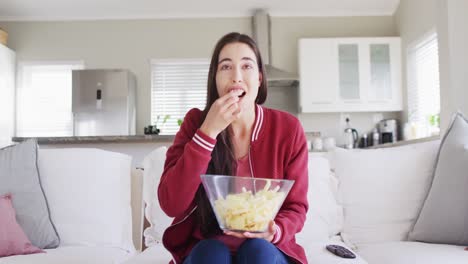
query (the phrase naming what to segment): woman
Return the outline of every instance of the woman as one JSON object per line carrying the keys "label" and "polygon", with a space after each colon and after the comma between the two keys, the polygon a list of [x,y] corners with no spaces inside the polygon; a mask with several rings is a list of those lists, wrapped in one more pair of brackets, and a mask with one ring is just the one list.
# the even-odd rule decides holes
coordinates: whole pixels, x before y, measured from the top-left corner
{"label": "woman", "polygon": [[[264,67],[259,51],[254,41],[246,35],[235,33],[230,33],[221,38],[215,47],[209,68],[207,102],[205,110],[192,109],[186,115],[180,129],[167,153],[164,171],[158,189],[158,194],[161,207],[168,216],[175,218],[172,225],[164,232],[163,244],[172,254],[176,263],[307,263],[304,251],[295,241],[295,234],[302,229],[308,207],[307,199],[308,179],[306,139],[301,125],[296,118],[289,114],[259,106],[266,100],[267,85]],[[201,174],[218,174],[295,180],[295,183],[278,214],[265,233],[251,233],[221,232],[200,180]]]}

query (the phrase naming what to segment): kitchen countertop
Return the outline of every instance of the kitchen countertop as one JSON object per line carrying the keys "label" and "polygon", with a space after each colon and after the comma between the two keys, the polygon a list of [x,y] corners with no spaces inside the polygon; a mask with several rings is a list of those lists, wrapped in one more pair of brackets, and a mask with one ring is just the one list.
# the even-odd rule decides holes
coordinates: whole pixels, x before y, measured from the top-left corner
{"label": "kitchen countertop", "polygon": [[375,146],[371,146],[366,149],[384,148],[400,146],[413,144],[418,143],[431,141],[440,139],[440,136],[438,135],[434,136],[409,140],[398,141],[394,143],[390,143],[380,144]]}
{"label": "kitchen countertop", "polygon": [[[131,135],[129,136],[82,136],[60,137],[34,137],[38,142],[40,144],[66,144],[95,143],[135,143],[154,142],[158,142],[162,143],[167,142],[173,143],[174,135]],[[29,137],[13,137],[12,140],[14,142],[21,142],[31,138]]]}
{"label": "kitchen countertop", "polygon": [[[174,139],[174,135],[133,135],[129,136],[94,136],[50,137],[35,137],[38,141],[39,144],[62,144],[99,143],[143,143],[147,142],[166,143],[172,143]],[[429,141],[440,139],[440,136],[433,136],[431,137],[421,138],[412,140],[400,141],[393,143],[380,144],[380,145],[368,147],[367,149],[380,148],[392,147],[405,145]],[[29,137],[13,137],[12,140],[14,142],[21,142],[31,138]],[[320,152],[327,152],[325,151],[317,151]],[[311,152],[317,152],[316,150]]]}
{"label": "kitchen countertop", "polygon": [[[414,144],[418,143],[427,142],[440,139],[440,135],[436,135],[436,136],[407,140],[398,141],[394,143],[390,143],[380,144],[375,146],[371,146],[364,148],[355,148],[349,150],[359,150],[372,149],[387,148],[401,146]],[[331,151],[323,150],[309,150],[309,153],[314,153],[318,154],[330,152]],[[340,148],[345,149],[344,146],[338,146],[335,148]]]}

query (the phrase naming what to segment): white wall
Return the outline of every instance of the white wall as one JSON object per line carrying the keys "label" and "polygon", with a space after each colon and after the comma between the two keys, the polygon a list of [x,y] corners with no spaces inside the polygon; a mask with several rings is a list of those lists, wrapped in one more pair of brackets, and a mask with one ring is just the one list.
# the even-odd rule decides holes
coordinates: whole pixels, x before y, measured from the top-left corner
{"label": "white wall", "polygon": [[464,0],[439,0],[437,7],[438,12],[437,25],[439,36],[440,71],[441,91],[441,126],[442,130],[447,128],[452,115],[455,111],[459,110],[466,116],[468,116],[468,69],[467,65],[468,59],[468,32],[467,28],[468,22],[468,1]]}
{"label": "white wall", "polygon": [[[406,62],[406,46],[412,42],[420,38],[426,33],[432,29],[436,29],[438,35],[439,57],[441,112],[440,116],[441,122],[441,131],[445,130],[450,122],[452,114],[458,109],[468,116],[468,69],[466,66],[468,59],[468,32],[466,28],[468,24],[468,0],[401,0],[399,7],[395,15],[395,19],[398,32],[402,38],[403,62]],[[404,81],[405,109],[407,109],[406,104],[406,67],[403,67],[403,73]],[[405,121],[407,118],[407,114],[405,111],[404,115]]]}
{"label": "white wall", "polygon": [[150,59],[155,58],[199,58],[210,57],[214,45],[218,38],[230,31],[238,31],[251,34],[250,20],[246,18],[230,18],[228,19],[198,19],[148,20],[94,21],[64,22],[0,22],[0,27],[6,29],[9,34],[9,46],[16,51],[18,60],[84,60],[86,68],[126,68],[135,73],[137,80],[137,134],[143,134],[143,127],[150,123],[150,84]]}
{"label": "white wall", "polygon": [[[0,26],[9,32],[9,46],[17,52],[18,60],[84,60],[87,68],[127,68],[136,74],[138,83],[137,96],[137,133],[142,135],[144,126],[148,125],[150,121],[150,58],[191,58],[210,57],[214,45],[220,36],[230,31],[236,31],[251,34],[251,18],[246,18],[139,20],[110,21],[40,22],[0,22]],[[300,37],[322,37],[397,36],[393,16],[383,17],[272,17],[272,51],[271,64],[297,74],[297,42]],[[324,135],[339,137],[342,131],[336,127],[340,120],[338,114],[308,114],[299,116],[307,131],[323,131]],[[374,125],[371,114],[352,114],[352,125],[361,132],[370,130]],[[397,113],[384,114],[384,117],[396,117]],[[274,92],[272,96],[285,96],[278,92]],[[278,102],[278,97],[270,99]]]}
{"label": "white wall", "polygon": [[407,50],[408,46],[424,37],[430,31],[436,30],[437,10],[437,0],[401,0],[398,8],[394,15],[397,33],[401,37],[402,57],[402,76],[403,94],[404,108],[405,110],[402,114],[401,118],[404,122],[408,122],[408,115],[407,111],[408,107],[407,100],[407,56]]}

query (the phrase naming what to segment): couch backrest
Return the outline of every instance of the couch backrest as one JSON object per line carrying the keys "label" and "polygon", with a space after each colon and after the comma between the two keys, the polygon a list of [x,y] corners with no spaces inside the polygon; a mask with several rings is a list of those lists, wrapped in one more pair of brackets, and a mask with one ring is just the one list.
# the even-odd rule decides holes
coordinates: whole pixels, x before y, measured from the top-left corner
{"label": "couch backrest", "polygon": [[[301,233],[297,235],[298,242],[302,244],[324,240],[340,233],[351,242],[359,243],[379,241],[405,240],[408,232],[419,212],[430,184],[435,157],[440,141],[435,141],[399,147],[381,149],[361,150],[349,150],[338,149],[332,153],[309,153],[308,161],[309,177],[309,190],[308,194],[309,208],[307,220]],[[166,216],[159,206],[156,190],[163,169],[167,148],[163,147],[155,150],[146,157],[144,163],[145,168],[144,177],[144,198],[146,205],[145,214],[151,226],[144,231],[147,247],[161,242],[163,232],[170,224],[172,219]]]}

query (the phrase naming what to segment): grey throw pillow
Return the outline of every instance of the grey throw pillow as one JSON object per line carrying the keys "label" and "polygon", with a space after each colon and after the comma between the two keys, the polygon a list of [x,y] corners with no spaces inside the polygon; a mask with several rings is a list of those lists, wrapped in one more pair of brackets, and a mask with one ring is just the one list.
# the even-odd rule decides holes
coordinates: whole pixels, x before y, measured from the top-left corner
{"label": "grey throw pillow", "polygon": [[41,186],[37,163],[37,142],[34,140],[29,140],[19,144],[0,149],[0,195],[11,193],[14,209],[15,207],[17,221],[22,228],[32,244],[40,248],[56,248],[59,244],[59,237],[51,221],[47,202]]}
{"label": "grey throw pillow", "polygon": [[454,118],[441,143],[434,173],[432,185],[419,217],[412,231],[409,235],[409,239],[424,242],[463,245],[468,245],[468,134],[468,121],[461,113],[457,113]]}

